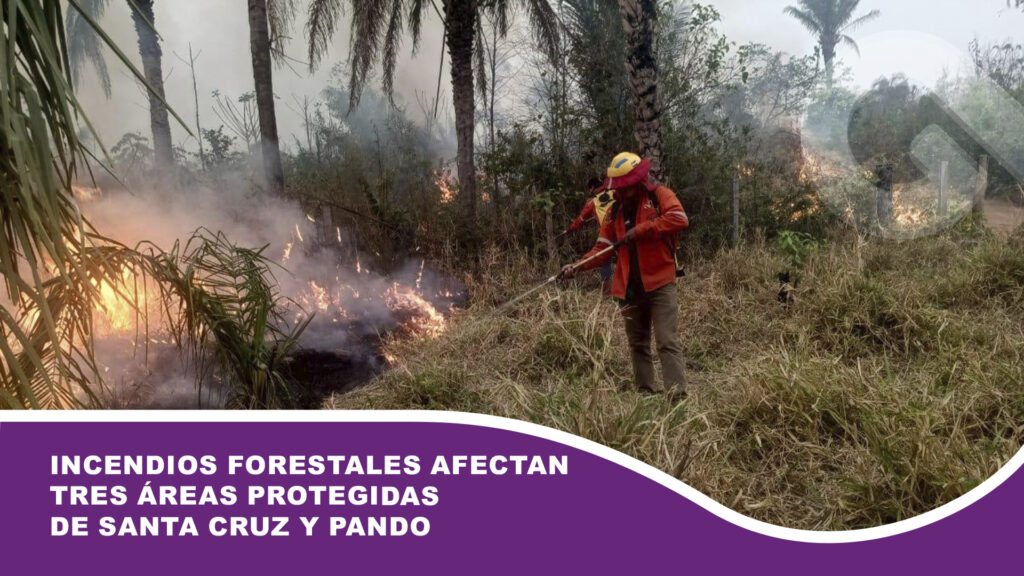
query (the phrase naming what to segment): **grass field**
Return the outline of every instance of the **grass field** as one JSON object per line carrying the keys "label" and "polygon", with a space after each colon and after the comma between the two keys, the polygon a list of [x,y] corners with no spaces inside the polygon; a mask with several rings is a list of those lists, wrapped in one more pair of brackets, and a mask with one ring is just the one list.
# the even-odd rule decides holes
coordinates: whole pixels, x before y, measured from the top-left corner
{"label": "grass field", "polygon": [[964,494],[998,470],[1019,450],[1024,434],[1024,232],[1000,239],[967,224],[942,236],[899,243],[836,240],[819,248],[807,262],[792,307],[779,305],[777,274],[788,266],[776,249],[762,242],[692,263],[687,278],[679,283],[681,331],[689,362],[690,400],[676,405],[629,391],[630,367],[617,308],[590,282],[548,290],[503,318],[488,318],[484,314],[529,284],[522,271],[531,269],[523,257],[494,257],[486,273],[470,284],[474,306],[458,313],[449,331],[435,341],[393,341],[388,350],[400,361],[366,388],[328,399],[325,409],[435,409],[486,413],[539,423],[592,439],[656,466],[728,506],[754,518],[794,528],[833,530],[877,526],[920,514]]}

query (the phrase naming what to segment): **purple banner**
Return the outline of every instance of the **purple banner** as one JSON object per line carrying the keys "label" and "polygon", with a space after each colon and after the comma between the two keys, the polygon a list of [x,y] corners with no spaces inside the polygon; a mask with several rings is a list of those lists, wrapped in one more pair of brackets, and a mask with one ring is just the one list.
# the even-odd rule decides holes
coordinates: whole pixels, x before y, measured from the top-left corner
{"label": "purple banner", "polygon": [[688,499],[668,485],[588,451],[540,437],[504,429],[439,422],[309,422],[65,423],[7,422],[0,424],[0,540],[3,544],[2,574],[435,574],[521,574],[768,573],[813,574],[1020,572],[1014,552],[1020,536],[1014,525],[1024,502],[1024,477],[1017,473],[966,508],[913,530],[867,541],[824,544],[781,538],[801,534],[737,524]]}

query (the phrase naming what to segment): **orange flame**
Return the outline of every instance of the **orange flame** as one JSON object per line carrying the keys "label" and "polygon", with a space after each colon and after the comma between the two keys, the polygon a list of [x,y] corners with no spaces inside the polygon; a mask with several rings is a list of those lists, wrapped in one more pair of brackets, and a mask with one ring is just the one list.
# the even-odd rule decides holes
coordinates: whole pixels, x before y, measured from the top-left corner
{"label": "orange flame", "polygon": [[450,204],[455,200],[456,194],[450,183],[450,175],[448,170],[442,170],[444,169],[435,171],[435,183],[440,192],[440,202],[443,204]]}
{"label": "orange flame", "polygon": [[411,312],[415,315],[406,328],[429,337],[438,337],[445,331],[447,322],[444,316],[432,304],[428,302],[419,294],[410,288],[394,283],[387,293],[387,301],[390,308],[395,311],[406,311]]}

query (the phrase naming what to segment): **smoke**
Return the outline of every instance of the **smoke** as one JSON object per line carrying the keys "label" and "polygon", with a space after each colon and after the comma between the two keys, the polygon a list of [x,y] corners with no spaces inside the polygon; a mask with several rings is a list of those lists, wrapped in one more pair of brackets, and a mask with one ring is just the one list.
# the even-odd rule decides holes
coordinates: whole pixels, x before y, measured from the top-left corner
{"label": "smoke", "polygon": [[[240,95],[253,90],[252,60],[245,3],[203,0],[176,0],[154,3],[156,27],[160,34],[167,101],[190,124],[196,113],[191,71],[187,63],[190,52],[195,55],[200,115],[203,128],[215,128],[220,122],[216,114],[211,94],[215,89],[226,95]],[[85,74],[76,94],[104,141],[116,141],[123,133],[134,131],[146,132],[149,128],[147,92],[109,50],[104,50],[112,75],[112,97],[106,96],[95,74]],[[283,145],[290,145],[305,133],[301,111],[296,109],[296,100],[305,97],[316,98],[332,76],[332,68],[326,64],[310,74],[302,64],[308,49],[307,38],[303,31],[306,13],[300,10],[294,23],[292,38],[286,41],[286,51],[291,63],[274,69],[274,84],[278,98],[278,126]],[[395,82],[396,96],[418,113],[416,102],[423,93],[432,97],[438,87],[447,102],[450,83],[447,72],[439,85],[437,76],[444,43],[444,25],[431,11],[424,18],[418,52],[414,52],[407,36],[403,34],[404,49],[400,51]],[[128,2],[110,4],[100,22],[105,31],[140,70],[141,60],[137,48],[137,37]],[[349,56],[350,34],[350,15],[338,22],[336,35],[324,62],[346,62]],[[196,143],[177,122],[172,122],[174,143],[195,150]]]}
{"label": "smoke", "polygon": [[[264,249],[263,255],[274,263],[273,276],[289,322],[298,323],[314,316],[299,341],[303,354],[344,359],[353,376],[374,373],[385,365],[380,352],[381,337],[398,330],[416,337],[434,337],[444,329],[445,315],[456,304],[462,289],[420,259],[407,260],[388,273],[374,269],[375,255],[360,254],[351,231],[332,219],[330,213],[308,214],[297,203],[256,191],[251,185],[239,181],[216,186],[194,186],[171,191],[134,185],[131,192],[120,190],[101,193],[82,203],[83,214],[99,232],[128,246],[148,241],[165,250],[202,228],[225,234],[234,245]],[[111,309],[100,313],[100,323],[117,324],[118,328],[101,334],[96,353],[108,388],[104,393],[112,405],[128,407],[219,407],[226,396],[217,376],[207,380],[202,396],[196,390],[193,367],[187,366],[165,333],[152,323],[144,336],[126,306],[120,312],[133,318],[110,322]],[[350,386],[351,382],[334,373],[331,388]],[[297,371],[309,374],[307,366]]]}

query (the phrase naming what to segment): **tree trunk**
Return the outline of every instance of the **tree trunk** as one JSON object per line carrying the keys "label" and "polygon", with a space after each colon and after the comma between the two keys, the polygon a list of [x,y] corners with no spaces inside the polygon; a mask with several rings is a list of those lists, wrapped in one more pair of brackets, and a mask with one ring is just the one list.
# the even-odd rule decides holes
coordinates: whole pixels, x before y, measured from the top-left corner
{"label": "tree trunk", "polygon": [[465,225],[472,226],[475,221],[477,200],[474,155],[475,94],[474,92],[473,51],[476,27],[477,0],[446,0],[445,5],[445,13],[447,25],[447,44],[450,57],[458,152],[457,167],[459,183],[459,199]]}
{"label": "tree trunk", "polygon": [[251,50],[261,137],[262,158],[267,186],[273,194],[284,194],[284,177],[279,144],[273,86],[273,72],[271,56],[271,48],[267,10],[267,0],[248,0]]}
{"label": "tree trunk", "polygon": [[174,165],[174,157],[168,110],[164,102],[165,95],[162,68],[162,52],[156,32],[153,5],[155,0],[134,0],[138,10],[132,9],[132,16],[137,35],[144,76],[151,89],[148,93],[151,127],[155,157],[155,166],[160,169],[169,168]]}
{"label": "tree trunk", "polygon": [[822,43],[822,56],[824,61],[826,77],[826,86],[830,91],[834,85],[834,78],[836,51],[836,44],[832,43]]}
{"label": "tree trunk", "polygon": [[[496,97],[498,65],[498,47],[499,27],[496,19],[492,24],[492,38],[490,68],[489,113],[489,149],[493,160],[496,155],[496,141],[495,118]],[[500,208],[502,200],[498,190],[498,174],[496,169],[490,167],[492,183],[492,188],[491,192],[493,200]]]}
{"label": "tree trunk", "polygon": [[639,147],[638,153],[652,163],[651,174],[655,181],[664,182],[661,124],[662,109],[658,91],[657,30],[657,0],[619,0],[628,48],[626,64],[636,108],[635,138]]}
{"label": "tree trunk", "polygon": [[553,205],[548,205],[545,209],[545,231],[548,261],[548,270],[553,271],[558,270],[559,266],[559,254],[554,230],[553,213]]}

